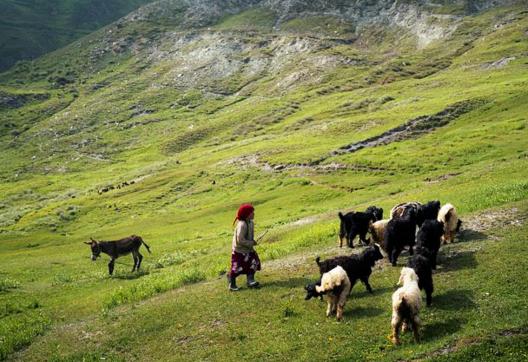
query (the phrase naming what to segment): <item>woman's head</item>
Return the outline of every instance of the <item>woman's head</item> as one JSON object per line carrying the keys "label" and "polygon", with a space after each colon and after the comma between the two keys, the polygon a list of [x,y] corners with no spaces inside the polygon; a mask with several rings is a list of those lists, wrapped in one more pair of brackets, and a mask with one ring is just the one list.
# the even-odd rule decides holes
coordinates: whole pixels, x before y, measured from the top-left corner
{"label": "woman's head", "polygon": [[242,204],[237,211],[236,217],[235,220],[244,220],[252,219],[254,215],[254,207],[250,204]]}

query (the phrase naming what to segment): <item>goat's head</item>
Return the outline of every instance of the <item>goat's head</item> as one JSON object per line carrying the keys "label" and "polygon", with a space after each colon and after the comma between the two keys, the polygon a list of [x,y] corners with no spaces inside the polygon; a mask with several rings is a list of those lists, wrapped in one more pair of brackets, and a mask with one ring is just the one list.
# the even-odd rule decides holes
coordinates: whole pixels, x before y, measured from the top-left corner
{"label": "goat's head", "polygon": [[369,206],[366,210],[367,213],[371,213],[374,217],[373,221],[375,222],[376,221],[382,220],[383,216],[383,208],[379,208],[375,206]]}
{"label": "goat's head", "polygon": [[321,300],[323,294],[318,292],[316,288],[317,284],[318,283],[310,283],[312,284],[307,284],[304,289],[305,289],[307,293],[305,297],[305,300],[308,300],[312,298],[317,298],[318,296]]}
{"label": "goat's head", "polygon": [[383,256],[381,252],[379,244],[375,243],[365,249],[363,258],[372,266],[370,267],[374,266],[377,260],[383,259]]}
{"label": "goat's head", "polygon": [[409,282],[413,281],[418,282],[418,277],[414,269],[407,267],[403,267],[401,271],[399,280],[398,285],[403,285]]}

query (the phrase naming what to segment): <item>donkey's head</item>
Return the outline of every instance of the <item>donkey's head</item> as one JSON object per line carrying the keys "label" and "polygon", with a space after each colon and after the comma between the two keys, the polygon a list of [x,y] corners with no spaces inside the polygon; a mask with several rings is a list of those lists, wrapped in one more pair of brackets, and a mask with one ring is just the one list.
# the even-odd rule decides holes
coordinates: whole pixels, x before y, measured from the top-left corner
{"label": "donkey's head", "polygon": [[101,252],[101,248],[98,242],[92,238],[90,238],[90,242],[84,242],[85,244],[90,245],[92,254],[91,257],[92,261],[94,261],[99,257]]}

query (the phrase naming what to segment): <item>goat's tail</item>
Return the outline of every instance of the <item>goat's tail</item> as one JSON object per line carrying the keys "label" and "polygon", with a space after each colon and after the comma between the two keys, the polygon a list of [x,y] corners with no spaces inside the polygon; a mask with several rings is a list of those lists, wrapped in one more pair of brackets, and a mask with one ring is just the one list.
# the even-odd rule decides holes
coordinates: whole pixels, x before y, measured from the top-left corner
{"label": "goat's tail", "polygon": [[401,301],[398,307],[398,314],[405,319],[409,319],[411,314],[411,308],[407,301],[406,301],[404,296],[403,298],[402,296]]}
{"label": "goat's tail", "polygon": [[142,244],[144,245],[149,253],[150,255],[151,253],[150,249],[149,247],[142,238],[141,240]]}
{"label": "goat's tail", "polygon": [[320,266],[320,256],[317,256],[315,260],[318,266]]}

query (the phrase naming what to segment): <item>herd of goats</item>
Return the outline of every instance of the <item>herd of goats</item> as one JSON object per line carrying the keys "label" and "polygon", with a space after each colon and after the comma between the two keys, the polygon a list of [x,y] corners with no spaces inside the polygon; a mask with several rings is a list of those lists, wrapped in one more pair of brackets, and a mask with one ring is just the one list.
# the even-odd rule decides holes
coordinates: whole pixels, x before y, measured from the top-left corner
{"label": "herd of goats", "polygon": [[[425,290],[427,305],[431,305],[433,289],[432,269],[436,269],[436,259],[441,243],[452,242],[461,225],[455,207],[449,203],[441,207],[440,201],[431,201],[425,204],[410,202],[399,204],[391,209],[390,219],[383,220],[383,209],[371,205],[365,212],[350,212],[346,214],[339,213],[340,223],[340,247],[344,241],[352,248],[355,237],[359,236],[360,241],[366,245],[371,244],[371,239],[366,239],[366,234],[370,233],[373,243],[360,253],[349,256],[339,256],[323,261],[318,257],[316,261],[319,267],[321,276],[318,281],[305,287],[307,293],[306,300],[327,295],[328,301],[326,316],[336,313],[337,321],[342,319],[345,302],[352,288],[358,279],[365,284],[368,291],[372,293],[372,289],[369,283],[369,277],[376,262],[386,255],[394,267],[398,257],[405,247],[409,248],[410,257],[406,266],[402,269],[399,282],[402,286],[392,295],[392,342],[399,345],[399,332],[402,327],[405,331],[411,325],[415,339],[419,341],[419,328],[420,324],[419,313],[421,302],[420,290]],[[111,259],[108,265],[110,276],[113,272],[115,260],[122,255],[133,254],[134,263],[132,271],[139,270],[143,257],[138,250],[143,244],[150,253],[150,249],[140,236],[133,235],[117,241],[97,241],[93,239],[85,243],[91,246],[92,257],[94,261],[103,253],[109,255]]]}
{"label": "herd of goats", "polygon": [[352,248],[354,239],[357,235],[363,244],[370,244],[370,239],[365,238],[369,231],[374,242],[361,253],[348,256],[340,256],[322,261],[317,256],[316,260],[321,274],[320,280],[306,286],[306,300],[327,295],[328,301],[326,315],[329,316],[335,313],[338,321],[342,319],[344,306],[352,288],[358,279],[365,284],[368,291],[372,293],[372,289],[369,283],[369,277],[377,260],[387,256],[392,265],[396,266],[397,259],[404,248],[408,246],[410,257],[406,267],[402,268],[398,284],[402,286],[392,294],[392,329],[391,340],[395,345],[400,343],[399,334],[401,329],[406,330],[412,328],[415,340],[419,341],[421,294],[420,290],[425,290],[427,306],[431,306],[433,289],[432,270],[436,269],[436,260],[441,243],[452,242],[461,225],[455,207],[448,203],[441,207],[440,201],[431,201],[425,204],[410,202],[397,205],[391,209],[390,219],[382,220],[384,210],[373,205],[364,212],[351,212],[344,215],[340,212],[339,217],[341,221],[339,238],[341,247],[344,241]]}

